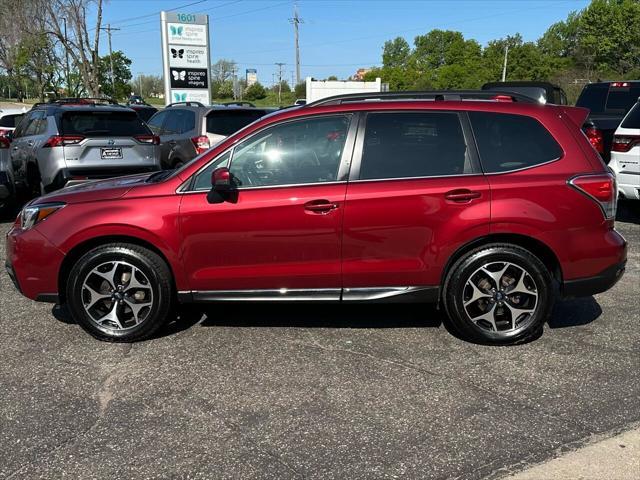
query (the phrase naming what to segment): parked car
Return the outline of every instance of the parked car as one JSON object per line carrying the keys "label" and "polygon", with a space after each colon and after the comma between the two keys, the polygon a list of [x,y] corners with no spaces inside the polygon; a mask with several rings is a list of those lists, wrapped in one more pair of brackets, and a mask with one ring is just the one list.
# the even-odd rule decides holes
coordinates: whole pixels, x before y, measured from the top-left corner
{"label": "parked car", "polygon": [[534,99],[543,104],[550,103],[558,105],[565,105],[568,103],[566,94],[562,88],[549,82],[527,81],[511,81],[507,82],[493,82],[487,83],[482,86],[482,90],[487,90],[509,92],[525,95]]}
{"label": "parked car", "polygon": [[16,126],[20,121],[26,111],[26,107],[22,109],[4,109],[0,110],[0,137],[4,137],[9,136],[10,133],[14,131]]}
{"label": "parked car", "polygon": [[142,120],[146,122],[156,113],[158,112],[158,109],[148,104],[144,103],[127,103],[127,107],[135,111]]}
{"label": "parked car", "polygon": [[262,109],[249,106],[205,106],[198,102],[182,102],[168,105],[165,109],[155,114],[148,122],[149,127],[160,138],[161,152],[161,161],[163,168],[168,169],[178,168],[205,151],[228,136],[268,113],[266,109]]}
{"label": "parked car", "polygon": [[[7,268],[18,289],[29,298],[67,304],[74,319],[96,338],[112,341],[133,341],[152,336],[170,317],[177,303],[288,301],[415,301],[440,303],[461,336],[473,341],[498,345],[535,339],[550,314],[556,297],[590,295],[610,289],[625,271],[626,241],[615,229],[616,197],[614,178],[580,130],[588,112],[582,108],[539,104],[515,94],[510,102],[489,92],[432,92],[408,95],[402,92],[339,96],[270,115],[239,131],[179,170],[98,182],[50,194],[28,204],[7,236]],[[229,315],[233,306],[219,308],[219,315]]]}
{"label": "parked car", "polygon": [[12,164],[10,159],[11,137],[6,135],[4,136],[0,136],[0,214],[2,214],[9,210],[14,203],[15,199],[15,182]]}
{"label": "parked car", "polygon": [[592,83],[585,85],[577,101],[576,106],[588,108],[590,113],[583,127],[585,133],[594,147],[602,156],[605,162],[609,162],[614,133],[623,118],[629,110],[636,102],[640,96],[640,80],[636,81],[620,81]]}
{"label": "parked car", "polygon": [[37,104],[25,116],[13,133],[11,159],[17,184],[27,187],[32,194],[37,195],[59,189],[66,186],[93,180],[144,172],[160,170],[159,155],[159,140],[133,110],[119,105],[103,104],[98,99],[59,99],[49,103]]}
{"label": "parked car", "polygon": [[640,98],[624,118],[615,133],[612,144],[611,160],[609,165],[616,175],[619,195],[624,198],[634,200],[640,200]]}

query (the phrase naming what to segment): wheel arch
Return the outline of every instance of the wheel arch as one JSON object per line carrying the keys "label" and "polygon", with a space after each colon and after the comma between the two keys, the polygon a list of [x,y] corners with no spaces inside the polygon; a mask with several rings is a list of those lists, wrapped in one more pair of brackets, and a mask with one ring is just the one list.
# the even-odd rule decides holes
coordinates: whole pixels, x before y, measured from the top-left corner
{"label": "wheel arch", "polygon": [[511,244],[523,248],[527,250],[540,259],[547,268],[555,280],[561,285],[563,280],[563,275],[561,266],[557,256],[551,248],[543,242],[535,238],[529,236],[518,234],[513,234],[502,233],[498,234],[491,234],[481,238],[476,239],[458,248],[449,258],[442,272],[440,285],[443,286],[446,278],[451,268],[457,260],[467,253],[484,245],[499,243]]}
{"label": "wheel arch", "polygon": [[176,291],[176,273],[166,255],[156,246],[152,243],[139,237],[128,235],[107,235],[89,238],[83,241],[74,246],[65,256],[58,273],[58,297],[60,303],[66,303],[66,297],[67,277],[74,265],[84,254],[93,249],[100,246],[113,243],[127,243],[139,246],[147,249],[157,254],[165,262],[172,274],[172,281],[174,292]]}

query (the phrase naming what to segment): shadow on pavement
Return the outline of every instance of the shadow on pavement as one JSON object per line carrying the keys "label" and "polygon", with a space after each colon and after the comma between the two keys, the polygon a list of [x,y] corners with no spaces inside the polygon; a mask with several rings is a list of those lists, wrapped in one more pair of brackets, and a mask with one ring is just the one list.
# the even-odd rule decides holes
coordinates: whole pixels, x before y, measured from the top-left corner
{"label": "shadow on pavement", "polygon": [[616,221],[624,222],[629,223],[640,224],[640,201],[628,200],[621,199],[618,203],[618,208],[616,216]]}
{"label": "shadow on pavement", "polygon": [[591,297],[581,298],[559,301],[555,307],[551,318],[548,323],[550,328],[563,328],[579,326],[588,324],[596,320],[602,313],[602,308],[592,295]]}

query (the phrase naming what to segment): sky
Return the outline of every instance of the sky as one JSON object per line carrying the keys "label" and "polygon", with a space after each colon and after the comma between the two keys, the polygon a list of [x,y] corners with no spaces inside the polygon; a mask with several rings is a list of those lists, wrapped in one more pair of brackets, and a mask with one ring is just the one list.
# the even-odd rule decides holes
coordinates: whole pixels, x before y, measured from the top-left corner
{"label": "sky", "polygon": [[[587,0],[297,0],[298,10],[303,22],[300,26],[301,75],[322,79],[334,74],[341,79],[349,77],[359,68],[380,65],[383,43],[400,35],[412,45],[414,37],[436,28],[461,31],[466,38],[474,38],[484,46],[488,41],[519,33],[528,41],[536,41],[552,23],[565,19],[571,11],[580,10],[589,4]],[[171,10],[177,13],[203,13],[209,15],[212,64],[222,58],[236,61],[241,72],[248,68],[257,68],[259,82],[270,86],[278,69],[276,62],[285,62],[283,77],[291,82],[295,69],[294,31],[289,19],[293,16],[294,0],[104,0],[103,22],[121,30],[113,32],[113,50],[121,50],[133,61],[131,69],[134,77],[140,74],[162,74],[160,27],[160,10]],[[103,37],[100,48],[102,56],[108,53],[107,40]]]}

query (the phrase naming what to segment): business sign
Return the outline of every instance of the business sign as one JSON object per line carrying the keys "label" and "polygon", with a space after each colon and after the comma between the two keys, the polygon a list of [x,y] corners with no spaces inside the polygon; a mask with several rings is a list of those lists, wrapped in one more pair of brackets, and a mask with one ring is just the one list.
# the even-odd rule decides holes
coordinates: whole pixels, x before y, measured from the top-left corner
{"label": "business sign", "polygon": [[206,105],[210,104],[210,90],[209,73],[210,59],[208,15],[167,12],[161,12],[161,26],[165,96],[165,104],[190,101],[200,102]]}
{"label": "business sign", "polygon": [[205,47],[191,46],[187,46],[175,44],[169,44],[169,66],[179,68],[202,68],[207,69],[209,64],[208,59],[208,49]]}
{"label": "business sign", "polygon": [[255,69],[246,69],[246,83],[247,87],[257,83],[258,79],[257,74],[257,70]]}

